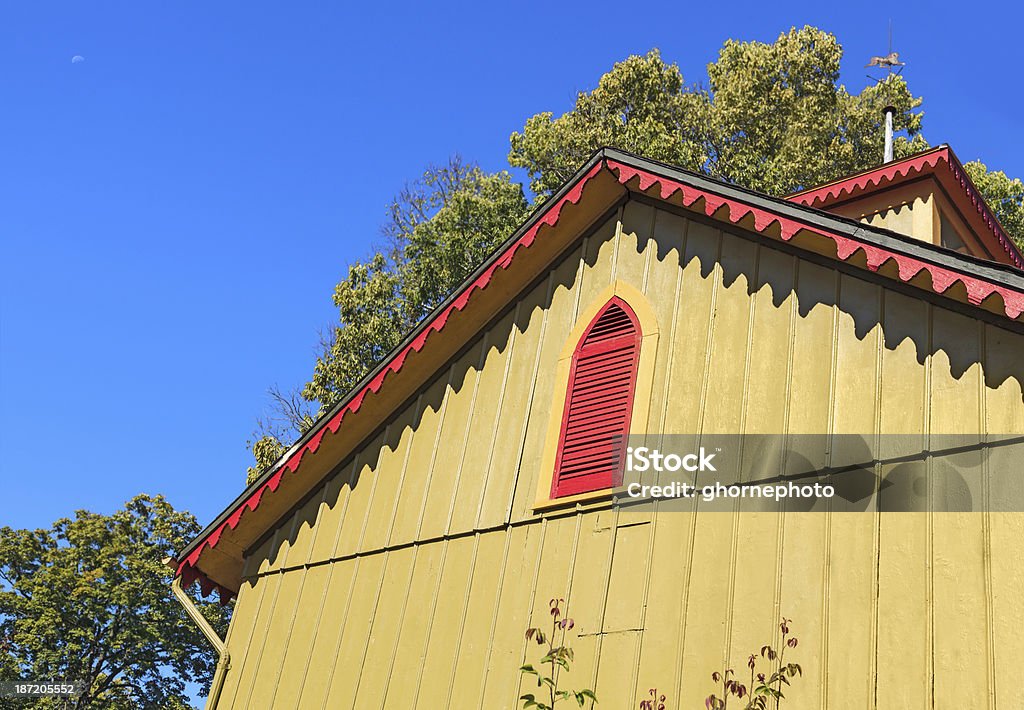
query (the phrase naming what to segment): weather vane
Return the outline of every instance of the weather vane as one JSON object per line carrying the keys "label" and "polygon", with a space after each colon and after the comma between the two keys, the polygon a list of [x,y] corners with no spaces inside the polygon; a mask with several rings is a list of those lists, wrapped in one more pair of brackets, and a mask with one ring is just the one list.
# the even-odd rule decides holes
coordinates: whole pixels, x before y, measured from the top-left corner
{"label": "weather vane", "polygon": [[[899,61],[899,52],[893,51],[892,44],[892,22],[890,19],[889,26],[889,31],[888,54],[883,56],[872,56],[865,68],[875,67],[888,70],[886,78],[894,74],[897,75],[901,74],[906,63]],[[882,81],[879,79],[873,79],[877,82]]]}

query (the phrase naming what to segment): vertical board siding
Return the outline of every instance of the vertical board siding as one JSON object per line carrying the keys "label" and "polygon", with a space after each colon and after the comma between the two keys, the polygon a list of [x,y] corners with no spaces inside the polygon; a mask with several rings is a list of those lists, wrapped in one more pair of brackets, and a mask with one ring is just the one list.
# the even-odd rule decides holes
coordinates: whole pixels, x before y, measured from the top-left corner
{"label": "vertical board siding", "polygon": [[[481,650],[484,661],[478,707],[508,707],[512,696],[520,681],[518,672],[509,674],[506,669],[513,665],[517,670],[523,661],[524,629],[530,625],[535,599],[535,586],[533,582],[537,579],[547,527],[546,522],[538,525],[513,528],[498,591],[498,597],[489,629],[489,634]],[[463,695],[463,688],[456,684],[452,704],[458,707],[460,703],[456,699],[472,704],[474,695]]]}
{"label": "vertical board siding", "polygon": [[[392,559],[393,553],[387,552],[358,558],[353,580],[348,591],[350,598],[346,600],[345,612],[342,616],[337,628],[338,634],[333,654],[327,654],[333,660],[324,669],[330,682],[323,708],[353,707],[366,657],[378,606],[387,571],[393,573],[402,560]],[[394,611],[386,609],[383,615],[392,615]]]}
{"label": "vertical board siding", "polygon": [[515,319],[521,310],[517,307],[502,319],[488,335],[484,358],[477,386],[478,390],[463,453],[459,479],[452,496],[446,533],[455,533],[476,528],[493,460],[500,415],[506,395],[508,378],[516,332]]}
{"label": "vertical board siding", "polygon": [[[826,619],[830,629],[825,668],[828,680],[826,706],[838,708],[866,708],[873,704],[875,669],[875,625],[877,525],[874,514],[863,512],[867,501],[837,496],[830,501],[829,583],[832,590]],[[878,316],[881,306],[881,290],[879,286],[844,275],[840,277],[834,374],[834,395],[831,417],[833,434],[858,434],[869,439],[875,431],[876,408],[875,387],[880,330],[868,326]],[[864,450],[846,438],[834,440],[830,453],[832,466],[845,465],[862,459]],[[871,493],[868,489],[854,494]]]}
{"label": "vertical board siding", "polygon": [[[830,610],[835,587],[831,572],[831,552],[832,521],[829,513],[787,514],[783,543],[784,551],[779,611],[794,620],[800,642],[807,650],[798,657],[811,690],[792,695],[797,708],[826,708],[830,686],[830,647],[834,636],[842,638],[844,631],[837,627],[832,635]],[[835,305],[838,301],[839,274],[810,262],[796,260],[793,290],[793,341],[790,348],[786,432],[795,435],[829,433],[831,421],[830,399],[833,391],[838,320]],[[816,448],[797,452],[816,466],[825,465],[825,453]],[[797,471],[795,462],[784,467],[790,474]]]}
{"label": "vertical board siding", "polygon": [[[998,510],[1021,510],[1024,488],[1011,472],[1019,471],[1019,462],[1008,456],[992,455],[989,460],[990,496],[993,512],[989,514],[990,548],[988,555],[991,560],[992,619],[999,621],[992,625],[991,644],[993,651],[994,690],[995,708],[1007,708],[1019,701],[1019,685],[1010,680],[1019,672],[1024,654],[1024,606],[1021,602],[1021,592],[1024,588],[1024,565],[1007,563],[1020,557],[1020,542],[1024,537],[1024,515]],[[1024,433],[1023,382],[1012,375],[1018,371],[1024,345],[1024,337],[987,325],[984,333],[986,382],[984,392],[986,432]]]}
{"label": "vertical board siding", "polygon": [[[391,656],[386,676],[381,668],[381,676],[384,680],[384,703],[380,706],[392,708],[412,708],[415,700],[415,685],[423,659],[435,608],[442,568],[445,564],[448,544],[443,542],[439,544],[419,546],[411,581],[404,591],[405,599],[402,612],[398,619],[399,635]],[[368,702],[366,706],[378,706]]]}
{"label": "vertical board siding", "polygon": [[449,542],[433,605],[428,616],[424,611],[427,628],[426,646],[422,649],[423,664],[416,664],[414,655],[409,658],[409,681],[416,673],[415,692],[411,692],[409,684],[394,684],[396,689],[402,688],[407,707],[447,707],[453,661],[457,656],[464,635],[473,574],[480,546],[481,536],[457,538]]}
{"label": "vertical board siding", "polygon": [[323,706],[329,690],[336,659],[340,651],[340,644],[349,608],[358,566],[354,560],[345,560],[326,566],[327,574],[324,594],[317,614],[311,607],[300,623],[312,626],[313,638],[302,677],[295,682],[294,701],[290,706],[296,708],[318,708]]}
{"label": "vertical board siding", "polygon": [[[462,367],[454,366],[453,380],[445,400],[451,400],[441,428],[428,488],[418,515],[419,523],[412,539],[430,539],[443,536],[449,532],[449,525],[457,490],[470,445],[471,424],[478,414],[477,408],[480,374],[484,366],[489,340],[485,335],[478,347],[468,351],[461,361]],[[454,396],[460,386],[466,390],[463,396]],[[488,426],[486,410],[479,412]],[[470,480],[475,480],[475,471]]]}
{"label": "vertical board siding", "polygon": [[[1024,434],[1023,336],[647,204],[628,202],[617,216],[586,237],[442,371],[250,554],[227,643],[233,660],[224,685],[221,708],[515,708],[520,694],[537,691],[517,670],[543,653],[523,630],[549,624],[548,599],[562,596],[576,625],[570,636],[577,660],[562,680],[568,687],[594,687],[604,708],[635,708],[652,687],[667,696],[669,708],[701,707],[712,688],[711,672],[744,667],[747,655],[779,638],[778,617],[790,617],[801,644],[791,655],[805,670],[788,696],[792,708],[1016,708],[1018,672],[1024,661],[1023,563],[1018,553],[1024,522],[1020,507],[1024,493],[1013,462],[998,450],[981,463],[988,476],[969,494],[989,503],[992,513],[881,513],[864,511],[865,500],[835,498],[826,512],[773,511],[746,500],[714,513],[673,510],[618,511],[597,503],[539,514],[533,510],[538,487],[550,472],[539,471],[553,406],[565,397],[556,390],[556,363],[583,311],[616,280],[646,294],[660,327],[650,399],[634,406],[647,408],[649,444],[656,447],[664,433],[699,436],[716,433],[861,434],[869,444],[882,434],[901,433],[920,440],[948,433]],[[821,467],[851,460],[866,448],[836,437],[831,446],[809,447],[798,455]],[[927,477],[935,460],[912,469],[877,468],[864,484],[869,494],[887,474]],[[794,458],[778,463],[794,473]]]}
{"label": "vertical board siding", "polygon": [[[886,611],[879,623],[904,631],[900,634],[885,633],[881,626],[876,651],[877,661],[876,700],[878,707],[928,708],[931,701],[931,633],[929,568],[929,514],[924,512],[879,516],[879,537],[881,541],[878,563],[878,607]],[[922,443],[927,427],[928,379],[916,356],[929,344],[928,305],[899,293],[885,292],[883,309],[884,339],[880,378],[880,431],[921,437],[908,436],[906,449],[894,449],[884,452],[895,457],[910,452],[909,441]]]}
{"label": "vertical board siding", "polygon": [[[492,442],[474,442],[480,446],[490,445],[492,452],[483,484],[483,496],[480,504],[476,527],[485,529],[504,524],[508,519],[513,497],[520,486],[516,485],[523,446],[523,434],[529,423],[530,408],[540,361],[540,350],[549,310],[544,307],[544,302],[563,303],[570,289],[562,284],[562,279],[568,278],[571,285],[578,261],[570,260],[550,275],[543,286],[536,289],[517,305],[516,324],[512,331],[513,345],[513,356],[503,382],[502,404]],[[493,392],[488,396],[498,396]]]}
{"label": "vertical board siding", "polygon": [[[931,569],[934,608],[932,618],[934,689],[936,701],[951,707],[987,707],[989,676],[988,620],[985,603],[988,593],[983,564],[986,552],[983,530],[984,515],[947,512],[933,512]],[[978,330],[978,325],[959,315],[935,309],[932,321],[933,344],[937,349],[930,361],[931,390],[929,432],[940,435],[952,432],[976,433],[981,431],[982,421],[980,381],[981,337],[967,338],[964,331]]]}

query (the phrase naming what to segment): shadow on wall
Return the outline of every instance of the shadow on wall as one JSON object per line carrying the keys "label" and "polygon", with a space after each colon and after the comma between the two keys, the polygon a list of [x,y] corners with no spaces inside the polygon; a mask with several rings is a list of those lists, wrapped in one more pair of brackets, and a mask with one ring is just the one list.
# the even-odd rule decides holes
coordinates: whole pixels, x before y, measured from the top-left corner
{"label": "shadow on wall", "polygon": [[[741,279],[749,296],[768,290],[774,309],[788,308],[792,296],[799,318],[807,318],[813,311],[837,309],[840,320],[852,321],[854,336],[861,341],[880,328],[883,347],[892,352],[909,339],[919,365],[938,355],[947,363],[951,377],[957,381],[976,364],[981,368],[986,386],[994,390],[1010,377],[1024,384],[1024,358],[1014,357],[1000,340],[1018,337],[965,316],[931,305],[921,299],[885,290],[882,286],[802,259],[765,243],[764,238],[734,230],[723,234],[717,225],[670,216],[682,229],[658,230],[652,222],[637,239],[628,233],[619,244],[620,258],[645,258],[649,249],[659,268],[680,269],[684,279],[699,279],[709,285],[720,278],[721,287],[732,290]],[[585,262],[584,274],[595,266],[602,252],[597,238],[591,238],[562,257],[554,267],[518,298],[518,305],[498,318],[486,333],[469,345],[445,368],[433,374],[417,396],[409,399],[388,422],[381,425],[366,441],[358,467],[353,456],[342,462],[297,509],[310,511],[289,536],[280,538],[266,554],[272,564],[286,544],[290,548],[303,528],[313,526],[325,511],[337,507],[343,486],[335,486],[322,506],[305,507],[310,497],[322,497],[327,481],[338,475],[350,477],[347,485],[352,489],[369,484],[365,471],[376,472],[383,456],[395,453],[404,437],[416,432],[427,412],[439,413],[445,399],[472,387],[477,374],[492,353],[504,354],[523,334],[543,327],[544,317],[559,290],[568,291],[578,288],[580,258]],[[534,408],[546,427],[549,408],[546,403]],[[648,209],[654,221],[664,213]],[[779,352],[779,362],[786,362],[788,352]],[[251,548],[255,551],[266,542],[267,536]],[[289,524],[295,512],[277,526]],[[675,343],[687,342],[677,333]],[[593,234],[607,234],[611,230],[596,230]],[[480,480],[487,481],[487,471],[482,471]]]}

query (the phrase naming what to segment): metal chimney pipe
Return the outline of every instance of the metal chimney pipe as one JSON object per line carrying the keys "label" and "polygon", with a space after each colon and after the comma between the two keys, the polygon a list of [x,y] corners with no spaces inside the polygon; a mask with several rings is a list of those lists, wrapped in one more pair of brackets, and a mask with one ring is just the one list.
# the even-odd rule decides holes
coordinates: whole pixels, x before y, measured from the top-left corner
{"label": "metal chimney pipe", "polygon": [[884,163],[892,162],[894,158],[893,151],[893,119],[895,108],[891,106],[887,106],[884,110],[885,118],[885,126]]}

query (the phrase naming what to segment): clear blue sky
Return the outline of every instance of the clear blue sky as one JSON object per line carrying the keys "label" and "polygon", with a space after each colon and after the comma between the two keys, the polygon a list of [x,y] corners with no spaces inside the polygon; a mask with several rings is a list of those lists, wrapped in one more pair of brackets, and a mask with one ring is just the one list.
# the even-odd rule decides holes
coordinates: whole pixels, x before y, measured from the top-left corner
{"label": "clear blue sky", "polygon": [[82,507],[109,513],[137,492],[163,493],[207,523],[240,491],[249,459],[245,446],[272,384],[299,385],[310,373],[318,331],[335,318],[329,295],[348,262],[368,253],[390,197],[428,164],[458,152],[492,170],[504,167],[509,134],[539,110],[563,111],[619,59],[657,46],[695,82],[726,38],[769,41],[792,25],[813,24],[836,33],[847,50],[842,80],[855,92],[865,84],[865,58],[885,51],[890,16],[912,90],[926,98],[925,136],[933,143],[950,142],[963,160],[978,158],[1015,176],[1024,176],[1021,34],[1024,17],[1017,3],[767,3],[469,3],[459,6],[418,3],[6,2],[0,12],[0,438],[0,524],[35,528]]}

